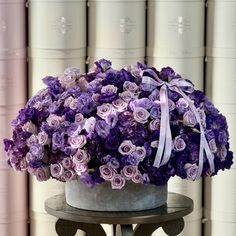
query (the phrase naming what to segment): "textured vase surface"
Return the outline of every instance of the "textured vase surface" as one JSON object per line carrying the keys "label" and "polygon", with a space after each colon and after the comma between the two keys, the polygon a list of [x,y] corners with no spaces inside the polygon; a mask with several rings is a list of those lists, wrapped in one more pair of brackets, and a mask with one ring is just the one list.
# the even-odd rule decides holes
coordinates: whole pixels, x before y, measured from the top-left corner
{"label": "textured vase surface", "polygon": [[127,182],[125,186],[120,190],[116,189],[112,189],[110,183],[105,181],[101,184],[97,185],[93,188],[89,188],[78,180],[74,180],[66,183],[65,188],[66,202],[71,206],[78,208],[87,210],[102,211],[138,211],[156,208],[165,204],[167,199],[167,186],[160,186],[150,185],[136,184],[131,182]]}

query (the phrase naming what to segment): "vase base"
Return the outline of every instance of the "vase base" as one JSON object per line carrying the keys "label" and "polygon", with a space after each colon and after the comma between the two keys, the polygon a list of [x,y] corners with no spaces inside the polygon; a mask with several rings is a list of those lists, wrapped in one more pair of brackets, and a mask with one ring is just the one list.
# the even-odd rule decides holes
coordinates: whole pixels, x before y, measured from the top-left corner
{"label": "vase base", "polygon": [[100,211],[139,211],[157,208],[165,204],[167,200],[167,186],[160,186],[150,185],[136,184],[132,182],[126,182],[126,185],[120,190],[112,189],[110,183],[106,181],[104,183],[97,185],[93,188],[89,188],[82,183],[78,180],[74,180],[66,183],[65,188],[66,203],[70,206],[85,210]]}

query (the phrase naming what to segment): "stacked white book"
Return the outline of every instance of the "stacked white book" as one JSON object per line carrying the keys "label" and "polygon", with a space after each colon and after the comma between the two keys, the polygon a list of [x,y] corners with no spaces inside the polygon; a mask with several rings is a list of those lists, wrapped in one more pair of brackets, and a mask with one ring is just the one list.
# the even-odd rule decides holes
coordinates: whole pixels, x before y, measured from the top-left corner
{"label": "stacked white book", "polygon": [[[205,12],[205,2],[202,0],[184,0],[180,1],[172,0],[163,1],[159,0],[148,0],[148,19],[147,50],[147,61],[149,65],[157,67],[159,69],[163,67],[170,66],[185,78],[191,80],[198,89],[203,89],[204,73],[204,30],[205,24],[204,20]],[[201,236],[202,204],[202,181],[192,182],[184,181],[179,178],[173,178],[169,183],[169,191],[186,195],[193,199],[195,205],[193,213],[185,218],[186,224],[184,230],[181,234],[183,236]],[[159,235],[166,235],[162,230],[158,230]]]}
{"label": "stacked white book", "polygon": [[[236,122],[236,92],[235,94],[236,84],[235,70],[236,64],[236,0],[208,0],[207,23],[207,65],[206,76],[207,94],[212,100],[217,107],[226,117],[229,125],[230,141],[231,150],[236,154]],[[236,192],[236,185],[235,181],[236,173],[236,163],[234,163],[232,170],[221,173],[213,179],[206,179],[205,188],[205,208],[204,212],[206,217],[205,232],[205,236],[222,236],[220,235],[234,236],[236,231],[236,200],[235,196]]]}
{"label": "stacked white book", "polygon": [[26,174],[17,173],[10,169],[7,164],[7,159],[2,140],[7,137],[11,139],[12,131],[10,124],[17,114],[19,109],[23,106],[26,101],[26,29],[25,24],[26,10],[24,0],[0,0],[0,125],[0,177],[0,199],[1,203],[0,212],[0,236],[23,236],[27,235],[27,179]]}
{"label": "stacked white book", "polygon": [[88,0],[89,16],[89,24],[88,26],[89,30],[88,51],[89,67],[92,67],[94,61],[98,59],[105,58],[111,60],[114,68],[120,68],[129,64],[135,64],[137,61],[144,62],[145,52],[145,24],[146,0]]}
{"label": "stacked white book", "polygon": [[[81,0],[65,1],[59,0],[51,0],[45,1],[41,0],[31,0],[29,3],[29,94],[33,95],[44,86],[42,82],[42,78],[48,75],[53,75],[57,76],[63,73],[64,69],[69,66],[72,67],[78,67],[81,69],[81,73],[85,73],[86,45],[86,0]],[[56,218],[47,215],[44,209],[44,201],[48,198],[54,195],[59,194],[64,192],[64,184],[54,180],[48,181],[45,183],[39,182],[34,178],[30,178],[30,204],[31,236],[40,236],[44,235],[51,236],[56,236],[55,225]]]}

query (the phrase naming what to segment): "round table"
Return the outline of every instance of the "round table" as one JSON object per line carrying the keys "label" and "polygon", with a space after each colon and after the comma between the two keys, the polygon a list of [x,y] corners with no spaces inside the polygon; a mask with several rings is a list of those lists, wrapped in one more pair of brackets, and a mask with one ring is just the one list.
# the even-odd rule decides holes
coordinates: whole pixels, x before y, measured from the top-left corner
{"label": "round table", "polygon": [[[166,205],[150,210],[131,212],[108,212],[88,211],[79,209],[69,206],[66,202],[64,194],[57,195],[50,198],[45,201],[45,209],[49,214],[59,218],[56,223],[56,231],[59,236],[74,236],[77,230],[79,229],[87,233],[85,235],[94,236],[106,236],[106,233],[100,224],[112,224],[113,228],[113,236],[119,235],[126,236],[150,236],[157,228],[162,227],[166,234],[170,236],[175,236],[182,232],[184,225],[183,217],[192,212],[193,208],[193,202],[189,197],[174,193],[169,193]],[[138,224],[133,230],[132,224]]]}

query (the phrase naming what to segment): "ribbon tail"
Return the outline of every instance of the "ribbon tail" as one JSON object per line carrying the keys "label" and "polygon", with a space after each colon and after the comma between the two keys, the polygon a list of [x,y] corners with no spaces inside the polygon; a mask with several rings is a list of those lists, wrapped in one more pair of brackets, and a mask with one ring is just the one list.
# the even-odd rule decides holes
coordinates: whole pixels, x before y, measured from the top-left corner
{"label": "ribbon tail", "polygon": [[165,145],[166,133],[166,118],[167,114],[166,113],[166,109],[165,107],[167,103],[166,104],[166,99],[168,103],[168,98],[166,98],[166,90],[166,85],[163,85],[160,90],[160,94],[161,110],[161,116],[160,133],[158,147],[156,155],[153,166],[159,168],[161,163],[164,150]]}
{"label": "ribbon tail", "polygon": [[172,149],[172,138],[170,126],[169,110],[168,97],[167,90],[165,91],[167,100],[165,108],[166,116],[165,120],[166,122],[166,128],[165,145],[165,149],[163,158],[160,166],[162,166],[166,164],[169,160],[171,155]]}

